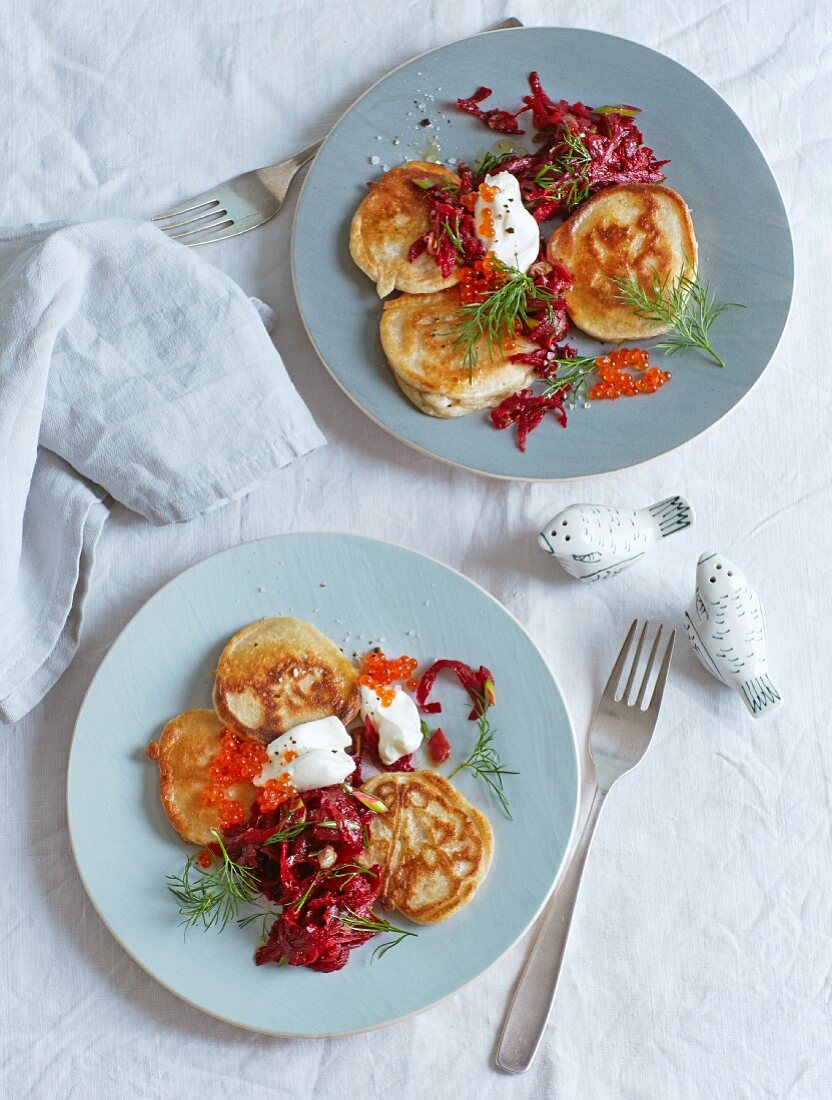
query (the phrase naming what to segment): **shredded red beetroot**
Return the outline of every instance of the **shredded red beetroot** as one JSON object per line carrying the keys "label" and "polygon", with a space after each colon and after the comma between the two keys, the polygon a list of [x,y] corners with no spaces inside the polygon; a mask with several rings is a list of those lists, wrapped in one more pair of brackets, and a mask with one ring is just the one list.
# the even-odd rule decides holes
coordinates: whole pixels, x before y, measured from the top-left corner
{"label": "shredded red beetroot", "polygon": [[496,699],[493,676],[485,666],[481,666],[476,671],[470,666],[461,661],[445,659],[440,659],[430,666],[421,677],[416,693],[417,704],[424,713],[437,713],[441,711],[441,704],[437,702],[427,702],[436,679],[441,670],[448,669],[453,672],[468,693],[474,705],[468,719],[472,719],[482,715],[486,705],[492,705]]}
{"label": "shredded red beetroot", "polygon": [[451,755],[451,745],[446,735],[441,727],[438,727],[429,738],[427,743],[429,752],[433,761],[438,764],[447,761]]}
{"label": "shredded red beetroot", "polygon": [[527,272],[533,279],[534,285],[557,297],[553,298],[529,298],[525,309],[529,321],[523,333],[524,338],[538,345],[539,352],[519,353],[510,357],[512,362],[521,362],[534,366],[541,377],[546,377],[546,366],[554,357],[562,357],[561,343],[569,329],[569,325],[564,294],[572,286],[573,280],[567,268],[560,264],[552,264],[544,259],[538,259]]}
{"label": "shredded red beetroot", "polygon": [[[537,350],[510,356],[512,362],[519,362],[533,367],[537,376],[544,380],[557,376],[558,360],[576,357],[577,351],[573,346],[561,343],[569,328],[565,300],[562,296],[572,284],[572,278],[565,266],[540,260],[529,269],[536,282],[558,296],[543,312],[528,311],[536,323],[522,335],[537,345]],[[543,420],[548,412],[552,412],[564,428],[568,422],[563,400],[569,391],[565,388],[556,394],[545,396],[526,388],[508,397],[491,412],[492,424],[499,429],[504,429],[516,423],[518,427],[517,443],[520,450],[525,451],[528,436]]]}
{"label": "shredded red beetroot", "polygon": [[[583,199],[612,184],[659,182],[665,178],[661,168],[669,162],[656,160],[653,150],[643,144],[643,136],[632,117],[639,109],[625,105],[595,110],[580,102],[554,101],[543,90],[538,73],[529,74],[530,93],[523,97],[523,106],[515,113],[499,110],[483,111],[479,104],[491,94],[490,89],[481,88],[470,98],[456,100],[458,108],[481,119],[487,127],[502,133],[523,134],[516,121],[520,115],[530,111],[540,145],[536,152],[519,156],[508,154],[489,169],[509,172],[517,177],[524,202],[539,222],[569,211],[576,205],[569,201],[572,184],[578,181]],[[579,137],[586,149],[588,160],[572,170],[564,170],[563,162],[570,154],[570,138]]]}
{"label": "shredded red beetroot", "polygon": [[502,133],[518,135],[523,133],[517,122],[517,117],[529,109],[525,107],[514,113],[499,109],[484,111],[479,107],[480,103],[492,95],[492,90],[482,85],[474,94],[466,99],[458,98],[456,102],[459,109],[473,115],[481,120],[490,128]]}
{"label": "shredded red beetroot", "polygon": [[551,395],[541,395],[530,389],[523,389],[503,400],[491,413],[492,422],[497,429],[505,429],[513,424],[517,424],[517,441],[520,451],[525,452],[528,435],[542,422],[547,413],[551,412],[565,429],[567,425],[567,415],[564,405],[564,399],[569,391],[569,386]]}
{"label": "shredded red beetroot", "polygon": [[363,719],[364,728],[363,737],[363,746],[374,765],[381,771],[413,771],[412,754],[405,755],[390,765],[384,763],[379,754],[379,737],[377,729],[370,718],[366,716]]}
{"label": "shredded red beetroot", "polygon": [[[233,827],[226,833],[225,846],[232,859],[253,870],[262,895],[283,909],[272,924],[266,942],[254,953],[257,965],[272,962],[282,965],[305,966],[318,971],[336,971],[346,964],[350,950],[368,939],[375,933],[343,922],[342,917],[373,919],[372,908],[378,896],[381,881],[378,867],[361,869],[371,812],[343,787],[333,786],[305,793],[285,803],[272,812],[260,813],[256,806],[247,825]],[[321,852],[330,847],[336,855],[329,867],[321,868]],[[269,838],[288,830],[298,832],[290,839],[268,844]]]}
{"label": "shredded red beetroot", "polygon": [[486,249],[476,232],[472,209],[463,204],[462,199],[472,192],[471,172],[463,170],[460,186],[436,184],[423,191],[428,207],[429,231],[413,242],[408,252],[408,261],[412,262],[425,252],[433,256],[443,277],[447,278],[458,264],[469,263],[484,256]]}

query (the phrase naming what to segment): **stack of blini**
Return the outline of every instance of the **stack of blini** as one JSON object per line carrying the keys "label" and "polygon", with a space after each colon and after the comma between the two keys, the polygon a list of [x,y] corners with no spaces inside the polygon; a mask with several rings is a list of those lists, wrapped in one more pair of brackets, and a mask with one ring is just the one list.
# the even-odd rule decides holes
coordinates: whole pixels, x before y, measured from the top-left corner
{"label": "stack of blini", "polygon": [[[536,379],[534,366],[512,360],[519,355],[536,350],[536,346],[519,335],[506,347],[489,346],[483,336],[476,348],[476,365],[465,364],[458,338],[462,307],[457,287],[463,269],[457,266],[446,278],[428,250],[411,261],[407,257],[411,244],[430,230],[423,188],[431,178],[459,185],[459,176],[441,165],[416,160],[389,171],[371,187],[352,219],[349,249],[357,265],[375,282],[379,296],[385,298],[397,289],[402,294],[384,302],[379,334],[387,361],[401,390],[422,413],[448,419],[495,406]],[[678,192],[659,184],[620,184],[603,189],[582,204],[551,235],[546,250],[546,260],[566,266],[575,281],[565,296],[567,312],[574,325],[598,340],[611,342],[652,337],[668,331],[669,326],[644,319],[619,299],[615,280],[632,278],[648,289],[653,279],[696,272],[697,246],[690,212]]]}
{"label": "stack of blini", "polygon": [[[298,725],[333,715],[347,726],[359,714],[359,673],[334,642],[303,620],[286,617],[261,620],[240,630],[225,645],[216,667],[212,709],[189,710],[168,721],[159,738],[148,745],[147,755],[158,762],[162,805],[173,827],[188,844],[208,845],[221,830],[220,809],[205,800],[205,790],[212,785],[211,767],[220,750],[222,734],[228,730],[240,738],[264,746]],[[383,904],[423,924],[446,919],[469,901],[488,872],[493,852],[493,834],[487,818],[467,801],[447,780],[431,771],[385,772],[368,780],[363,787],[386,807],[373,821],[365,861],[381,868]],[[240,804],[248,815],[260,791],[248,780],[226,787],[226,795]]]}

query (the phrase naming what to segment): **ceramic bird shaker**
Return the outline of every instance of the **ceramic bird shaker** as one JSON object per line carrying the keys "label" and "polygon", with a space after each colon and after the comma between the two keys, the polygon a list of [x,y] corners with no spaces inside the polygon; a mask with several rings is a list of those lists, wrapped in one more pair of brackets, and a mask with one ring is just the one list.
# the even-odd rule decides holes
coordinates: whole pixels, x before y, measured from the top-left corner
{"label": "ceramic bird shaker", "polygon": [[648,507],[637,510],[588,504],[573,504],[556,515],[539,534],[539,544],[548,553],[554,556],[568,573],[582,581],[591,582],[609,578],[630,567],[643,557],[650,547],[668,536],[691,526],[694,518],[691,506],[681,496],[674,496]]}
{"label": "ceramic bird shaker", "polygon": [[782,695],[768,674],[767,645],[761,601],[740,570],[721,554],[709,552],[702,555],[697,566],[695,595],[685,615],[685,624],[692,647],[703,666],[717,678],[735,690],[742,698],[754,718],[774,712],[782,703]]}

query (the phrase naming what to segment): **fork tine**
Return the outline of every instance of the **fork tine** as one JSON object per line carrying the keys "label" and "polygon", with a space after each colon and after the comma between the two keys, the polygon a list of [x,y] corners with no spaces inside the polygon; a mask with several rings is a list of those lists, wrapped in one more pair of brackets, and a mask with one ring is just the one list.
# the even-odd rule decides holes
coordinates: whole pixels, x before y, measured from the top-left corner
{"label": "fork tine", "polygon": [[[214,218],[219,215],[223,216],[227,216],[227,210],[221,207],[220,203],[215,199],[203,213],[197,213],[193,216],[181,221],[174,221],[158,227],[165,232],[170,232],[192,224],[196,222]],[[202,206],[198,209],[202,210]]]}
{"label": "fork tine", "polygon": [[636,701],[636,706],[641,709],[646,693],[647,689],[654,667],[654,663],[664,628],[662,624],[660,624],[653,643],[645,668],[644,674],[638,695]]}
{"label": "fork tine", "polygon": [[649,714],[655,719],[657,717],[662,700],[664,690],[670,666],[676,638],[675,628],[670,635],[669,641],[665,650],[649,706],[645,710]]}
{"label": "fork tine", "polygon": [[629,699],[634,683],[649,623],[646,620],[640,634],[635,654],[630,672],[622,698],[626,703]]}
{"label": "fork tine", "polygon": [[159,214],[149,219],[154,222],[178,216],[208,206],[212,203],[217,201],[215,197],[208,193],[204,193],[195,196],[180,206],[172,208],[166,212]]}
{"label": "fork tine", "polygon": [[[171,233],[167,235],[172,239],[180,239],[206,233],[211,233],[234,225],[233,219],[227,219],[216,222],[212,222],[203,226],[196,227],[190,230],[178,233]],[[209,243],[205,241],[187,242],[190,243]]]}
{"label": "fork tine", "polygon": [[214,243],[231,237],[240,235],[258,227],[269,219],[257,220],[252,224],[247,224],[243,221],[237,222],[224,222],[216,229],[207,230],[196,239],[183,242],[190,247],[196,247],[206,244]]}
{"label": "fork tine", "polygon": [[614,701],[620,679],[626,664],[628,655],[634,635],[638,625],[638,619],[633,621],[603,692],[602,701]]}

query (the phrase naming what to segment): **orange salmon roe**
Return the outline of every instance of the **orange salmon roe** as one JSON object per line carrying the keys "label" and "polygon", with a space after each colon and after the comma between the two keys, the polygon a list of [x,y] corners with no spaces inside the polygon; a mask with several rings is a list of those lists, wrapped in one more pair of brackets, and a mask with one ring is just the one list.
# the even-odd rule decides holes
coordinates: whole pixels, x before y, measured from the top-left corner
{"label": "orange salmon roe", "polygon": [[469,304],[482,302],[505,281],[505,273],[495,269],[495,258],[493,252],[488,252],[482,260],[477,260],[470,266],[462,270],[459,286],[460,301],[464,304]]}
{"label": "orange salmon roe", "polygon": [[298,793],[292,784],[288,773],[282,773],[275,778],[267,780],[260,792],[257,800],[262,812],[269,812]]}
{"label": "orange salmon roe", "polygon": [[[599,356],[596,361],[596,366],[600,379],[589,391],[590,400],[607,399],[613,400],[623,396],[627,397],[653,393],[670,380],[672,374],[655,367],[649,367],[649,353],[646,349],[630,348],[619,348],[606,355]],[[624,369],[629,368],[643,373],[640,378]]]}
{"label": "orange salmon roe", "polygon": [[200,867],[205,870],[209,869],[213,863],[213,855],[210,850],[204,849],[198,853],[197,861]]}
{"label": "orange salmon roe", "polygon": [[226,791],[218,787],[210,785],[204,789],[204,802],[210,807],[215,807],[219,810],[220,820],[220,826],[223,831],[232,825],[241,824],[244,818],[244,811],[241,803],[227,797]]}
{"label": "orange salmon roe", "polygon": [[366,653],[362,659],[359,677],[359,683],[371,688],[377,693],[383,706],[389,706],[395,696],[394,683],[410,679],[418,666],[417,660],[409,655],[391,659],[387,658],[380,649],[377,648]]}
{"label": "orange salmon roe", "polygon": [[269,758],[265,748],[257,742],[241,738],[230,730],[224,729],[221,738],[219,751],[210,768],[211,778],[220,786],[227,787],[239,782],[253,779],[260,771]]}
{"label": "orange salmon roe", "polygon": [[499,193],[499,188],[495,186],[484,183],[480,183],[478,190],[479,194],[485,202],[489,202],[493,200],[495,196]]}
{"label": "orange salmon roe", "polygon": [[491,239],[495,234],[495,225],[492,211],[488,206],[482,209],[480,221],[477,227],[477,232],[480,237]]}
{"label": "orange salmon roe", "polygon": [[238,783],[251,781],[260,771],[269,758],[265,748],[258,743],[241,738],[226,728],[221,734],[219,750],[209,769],[209,773],[213,782],[204,788],[204,800],[206,805],[218,808],[221,829],[225,830],[232,825],[241,824],[245,815],[242,803],[228,797],[228,789]]}

